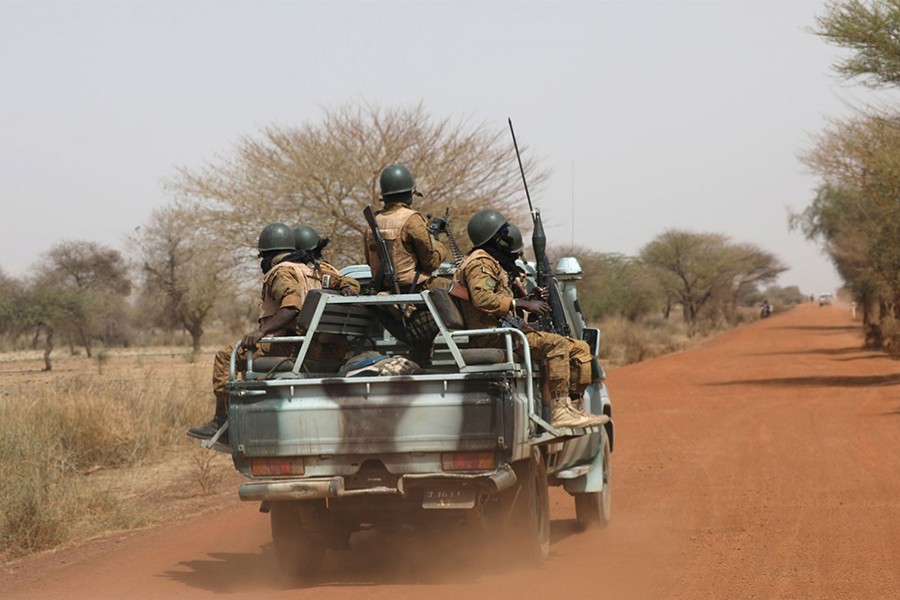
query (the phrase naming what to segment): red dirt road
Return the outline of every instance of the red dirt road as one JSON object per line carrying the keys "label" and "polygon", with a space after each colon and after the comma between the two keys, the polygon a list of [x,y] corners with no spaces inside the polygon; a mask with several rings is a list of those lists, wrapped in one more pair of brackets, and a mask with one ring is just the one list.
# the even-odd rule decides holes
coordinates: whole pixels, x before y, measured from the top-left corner
{"label": "red dirt road", "polygon": [[488,554],[465,551],[421,536],[410,538],[367,533],[354,536],[349,553],[328,553],[321,581],[308,588],[281,588],[274,568],[267,517],[237,500],[220,512],[191,520],[108,538],[0,567],[0,598],[204,598],[221,595],[233,598],[431,598],[546,597],[635,599],[654,598],[848,598],[900,598],[900,362],[860,349],[861,334],[844,308],[807,305],[719,337],[694,350],[611,371],[609,376],[617,427],[617,445],[613,457],[613,522],[607,530],[576,533],[573,502],[562,490],[552,489],[553,540],[551,560],[539,568],[507,566],[501,549]]}

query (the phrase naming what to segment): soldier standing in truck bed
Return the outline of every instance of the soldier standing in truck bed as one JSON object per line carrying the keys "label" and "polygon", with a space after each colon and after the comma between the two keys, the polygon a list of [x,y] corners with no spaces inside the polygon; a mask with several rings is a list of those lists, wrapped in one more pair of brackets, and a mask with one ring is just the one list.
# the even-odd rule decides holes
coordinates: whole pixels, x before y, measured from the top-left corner
{"label": "soldier standing in truck bed", "polygon": [[[295,321],[310,289],[326,287],[348,293],[359,290],[359,284],[354,280],[347,278],[328,280],[324,287],[322,273],[316,269],[316,261],[309,250],[297,250],[294,231],[284,223],[273,223],[266,226],[259,235],[258,248],[263,280],[257,330],[243,335],[236,357],[236,368],[241,371],[246,369],[247,350],[253,351],[258,358],[274,352],[289,354],[296,350],[292,345],[279,344],[277,348],[269,348],[270,344],[257,345],[263,337],[296,335]],[[230,372],[230,359],[235,343],[224,346],[217,351],[214,361],[212,381],[215,400],[215,416],[206,424],[188,429],[188,436],[200,439],[210,439],[227,422],[228,394],[226,387]],[[219,439],[227,443],[227,432]]]}
{"label": "soldier standing in truck bed", "polygon": [[[506,218],[498,211],[487,209],[475,214],[469,221],[468,231],[473,247],[454,274],[453,285],[463,289],[469,300],[461,305],[467,329],[495,328],[501,326],[500,318],[515,317],[520,310],[540,316],[550,313],[549,304],[538,298],[516,298],[510,283],[510,274],[516,273],[516,261],[522,249],[511,236]],[[551,396],[542,400],[551,408],[551,424],[555,427],[582,427],[605,424],[609,420],[607,416],[587,414],[573,404],[570,398],[570,340],[564,336],[522,327],[530,348],[532,360],[545,360],[547,364],[547,383]],[[476,337],[471,342],[476,346],[499,347],[504,343],[501,335],[489,335]]]}

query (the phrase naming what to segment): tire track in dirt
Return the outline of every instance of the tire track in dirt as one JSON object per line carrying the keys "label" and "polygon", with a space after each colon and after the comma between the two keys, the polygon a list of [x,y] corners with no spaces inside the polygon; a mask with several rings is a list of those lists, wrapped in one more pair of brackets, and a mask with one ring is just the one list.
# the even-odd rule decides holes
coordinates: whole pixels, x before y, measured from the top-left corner
{"label": "tire track in dirt", "polygon": [[861,348],[860,330],[842,307],[806,305],[720,336],[693,350],[610,371],[609,378],[617,425],[616,450],[613,455],[613,522],[606,531],[576,532],[573,501],[562,490],[552,489],[553,540],[551,560],[537,569],[507,564],[502,548],[475,549],[456,537],[365,533],[354,536],[350,553],[328,553],[320,581],[308,588],[282,588],[273,561],[267,517],[236,499],[220,512],[187,521],[102,539],[0,568],[0,596],[7,598],[205,598],[225,594],[232,598],[424,598],[540,597],[564,595],[574,598],[900,598],[900,372],[900,363]]}

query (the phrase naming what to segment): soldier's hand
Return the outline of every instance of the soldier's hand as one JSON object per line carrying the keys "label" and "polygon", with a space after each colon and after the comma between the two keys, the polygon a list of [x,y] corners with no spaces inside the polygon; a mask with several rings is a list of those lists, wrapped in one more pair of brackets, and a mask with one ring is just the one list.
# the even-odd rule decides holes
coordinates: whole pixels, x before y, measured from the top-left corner
{"label": "soldier's hand", "polygon": [[541,300],[517,300],[516,305],[520,308],[538,316],[547,316],[551,311],[549,304]]}
{"label": "soldier's hand", "polygon": [[352,288],[346,286],[341,288],[340,289],[340,294],[343,296],[351,296],[355,295],[355,294]]}
{"label": "soldier's hand", "polygon": [[241,346],[251,351],[256,350],[259,340],[265,335],[258,330],[247,334],[242,338],[241,342]]}
{"label": "soldier's hand", "polygon": [[549,288],[541,287],[536,287],[531,290],[530,296],[536,299],[539,299],[546,302],[549,298]]}

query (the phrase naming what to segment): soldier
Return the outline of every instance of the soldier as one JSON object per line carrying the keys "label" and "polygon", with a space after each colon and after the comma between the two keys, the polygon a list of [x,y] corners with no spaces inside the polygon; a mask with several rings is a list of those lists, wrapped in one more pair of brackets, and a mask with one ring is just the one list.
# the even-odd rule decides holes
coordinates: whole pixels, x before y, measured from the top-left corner
{"label": "soldier", "polygon": [[[573,402],[576,409],[583,410],[583,395],[589,385],[594,381],[591,364],[593,357],[589,345],[584,341],[565,336],[569,356],[570,374],[569,395]],[[515,278],[511,279],[511,286],[518,303],[520,297],[527,299],[539,299],[546,302],[549,297],[549,290],[536,287],[530,293],[526,291],[526,272],[517,266]],[[512,223],[508,223],[510,236],[512,240],[511,249],[517,260],[521,258],[524,247],[523,237],[518,227]]]}
{"label": "soldier", "polygon": [[[540,317],[549,314],[551,307],[541,298],[546,291],[539,289],[529,297],[516,298],[510,282],[510,273],[514,278],[517,268],[515,262],[522,250],[522,244],[513,238],[506,218],[498,211],[487,209],[477,213],[469,220],[468,231],[473,247],[454,275],[454,285],[466,290],[470,301],[461,303],[467,327],[475,329],[499,327],[501,318],[515,317],[520,310]],[[551,408],[551,424],[555,427],[582,427],[605,424],[609,419],[604,415],[590,415],[575,407],[570,398],[570,349],[579,345],[575,341],[559,335],[523,327],[533,360],[547,360],[547,384],[550,394],[543,402]],[[475,345],[499,346],[503,343],[501,335],[487,335],[472,340]]]}
{"label": "soldier", "polygon": [[[421,289],[450,285],[448,280],[431,276],[433,272],[439,267],[447,255],[447,249],[430,234],[425,216],[410,208],[414,195],[423,196],[416,189],[415,180],[407,167],[400,164],[392,164],[385,168],[380,175],[381,198],[386,206],[375,217],[378,228],[385,240],[390,258],[396,274],[401,293],[413,293]],[[381,322],[394,336],[408,343],[410,347],[410,358],[424,367],[430,363],[433,350],[433,342],[438,330],[428,310],[416,310],[414,306],[400,308],[405,311],[405,330],[396,316],[382,314]],[[372,273],[372,288],[377,291],[389,290],[390,286],[372,231],[367,229],[364,238],[364,254]]]}
{"label": "soldier", "polygon": [[[385,168],[380,175],[381,198],[385,206],[376,216],[376,223],[387,244],[389,254],[395,270],[402,293],[412,293],[423,287],[428,287],[433,281],[431,274],[443,261],[447,254],[446,248],[429,233],[425,216],[410,208],[414,195],[423,196],[416,189],[416,183],[408,168],[400,164],[392,164]],[[365,234],[364,252],[366,261],[372,270],[374,288],[379,291],[389,289],[372,232],[367,230]],[[382,281],[374,281],[381,273]]]}
{"label": "soldier", "polygon": [[[274,349],[257,345],[262,337],[295,335],[294,322],[310,289],[322,289],[322,275],[314,267],[315,261],[308,250],[296,251],[294,231],[284,223],[273,223],[266,226],[259,235],[258,248],[263,279],[259,317],[259,328],[243,336],[236,357],[237,370],[245,370],[247,350],[255,351],[257,357],[270,353]],[[214,418],[202,426],[189,429],[187,435],[200,439],[210,439],[227,421],[228,394],[226,388],[230,370],[229,363],[234,344],[228,344],[217,351],[213,368],[213,390],[216,401]],[[293,351],[293,345],[279,345],[278,351]],[[227,432],[219,439],[227,443]],[[328,287],[339,285],[337,280]],[[358,291],[358,283],[352,281]]]}
{"label": "soldier", "polygon": [[328,289],[338,289],[344,296],[358,295],[360,291],[360,285],[355,279],[341,275],[338,269],[323,259],[322,250],[326,247],[330,240],[329,238],[321,238],[317,231],[308,225],[302,225],[294,229],[296,251],[308,251],[316,262],[316,268],[320,273],[322,281],[322,287]]}

